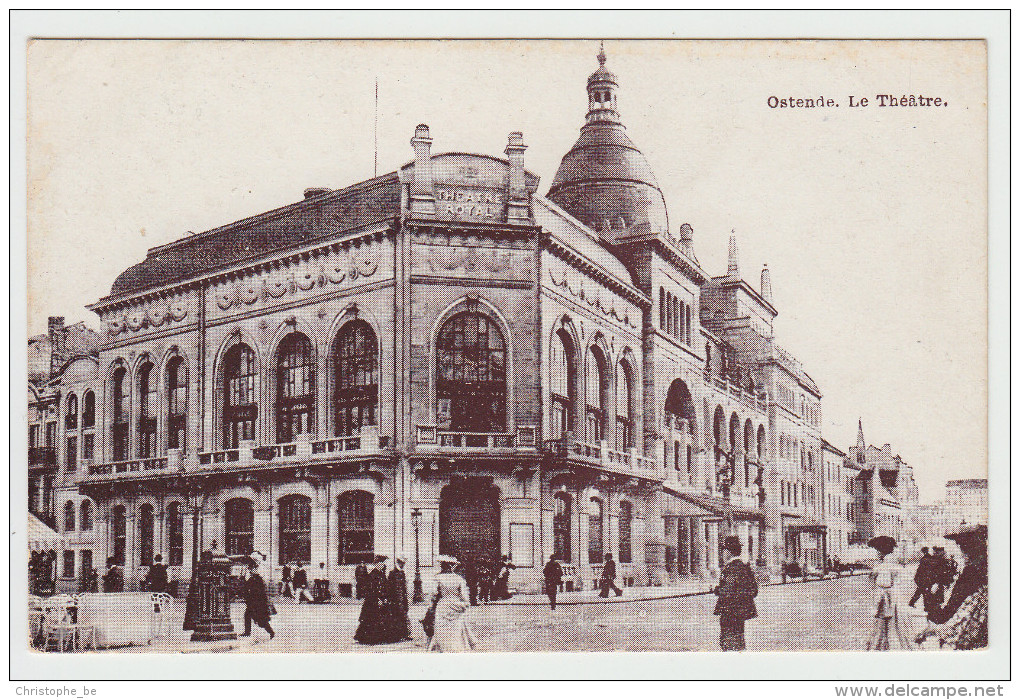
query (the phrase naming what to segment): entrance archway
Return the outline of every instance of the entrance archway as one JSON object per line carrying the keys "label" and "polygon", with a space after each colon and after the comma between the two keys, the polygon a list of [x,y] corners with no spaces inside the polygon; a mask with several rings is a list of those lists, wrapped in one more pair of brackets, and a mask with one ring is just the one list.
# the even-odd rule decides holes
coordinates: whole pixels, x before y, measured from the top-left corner
{"label": "entrance archway", "polygon": [[489,479],[479,478],[454,479],[451,484],[443,488],[440,495],[439,522],[439,552],[457,557],[463,562],[468,559],[498,561],[500,556],[500,521],[499,492]]}

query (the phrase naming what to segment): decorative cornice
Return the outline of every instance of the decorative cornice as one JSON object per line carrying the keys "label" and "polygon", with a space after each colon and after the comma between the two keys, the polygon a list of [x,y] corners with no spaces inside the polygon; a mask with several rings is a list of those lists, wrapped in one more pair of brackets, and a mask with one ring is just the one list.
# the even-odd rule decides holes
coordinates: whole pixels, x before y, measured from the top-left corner
{"label": "decorative cornice", "polygon": [[638,289],[626,284],[577,252],[573,249],[550,235],[545,235],[541,244],[554,255],[566,262],[576,269],[645,310],[651,309],[652,301]]}

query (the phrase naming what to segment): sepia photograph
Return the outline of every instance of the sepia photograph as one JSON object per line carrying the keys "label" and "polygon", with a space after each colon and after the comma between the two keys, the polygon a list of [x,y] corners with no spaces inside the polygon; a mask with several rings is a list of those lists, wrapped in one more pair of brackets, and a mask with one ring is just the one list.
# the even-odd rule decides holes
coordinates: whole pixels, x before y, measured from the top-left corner
{"label": "sepia photograph", "polygon": [[29,39],[26,44],[27,422],[26,490],[11,493],[27,510],[26,549],[11,545],[12,577],[26,580],[27,599],[12,598],[12,615],[27,610],[27,652],[101,661],[165,655],[532,653],[689,652],[737,652],[738,664],[763,652],[866,652],[901,659],[988,651],[990,618],[1007,619],[1008,591],[989,587],[989,486],[1009,488],[989,472],[988,46],[984,40],[748,40],[592,38],[562,39]]}

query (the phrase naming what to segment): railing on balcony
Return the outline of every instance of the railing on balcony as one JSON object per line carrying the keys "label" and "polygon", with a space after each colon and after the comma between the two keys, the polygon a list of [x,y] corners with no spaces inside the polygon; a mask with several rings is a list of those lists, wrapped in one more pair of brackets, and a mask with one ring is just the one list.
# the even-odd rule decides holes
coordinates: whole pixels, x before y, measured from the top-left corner
{"label": "railing on balcony", "polygon": [[28,450],[28,462],[30,467],[56,467],[56,449],[53,447],[30,447]]}
{"label": "railing on balcony", "polygon": [[276,463],[311,461],[330,458],[339,453],[364,452],[388,447],[390,439],[378,436],[376,428],[369,428],[356,435],[331,438],[323,440],[312,440],[310,435],[300,435],[295,442],[258,446],[252,441],[242,441],[237,448],[184,455],[178,450],[169,450],[166,457],[143,460],[130,460],[101,464],[87,464],[87,474],[95,476],[105,476],[124,473],[166,469],[181,469],[185,470],[215,468],[219,465],[240,468]]}
{"label": "railing on balcony", "polygon": [[101,464],[92,464],[87,467],[89,475],[105,475],[123,473],[140,472],[156,470],[165,470],[169,465],[168,457],[160,457],[158,458],[134,459]]}
{"label": "railing on balcony", "polygon": [[712,386],[738,400],[746,407],[764,412],[768,410],[768,402],[767,395],[763,393],[757,393],[749,391],[730,381],[726,378],[715,375],[705,372],[704,375],[706,382],[711,382]]}
{"label": "railing on balcony", "polygon": [[429,425],[418,425],[417,430],[417,445],[426,449],[432,448],[451,449],[526,449],[535,447],[535,428],[531,426],[522,426],[517,428],[516,432],[478,432],[445,430]]}
{"label": "railing on balcony", "polygon": [[638,454],[636,450],[632,449],[625,452],[609,448],[605,441],[596,444],[588,443],[567,438],[545,441],[545,450],[564,456],[574,455],[598,463],[618,471],[627,471],[660,477],[659,471],[654,459]]}

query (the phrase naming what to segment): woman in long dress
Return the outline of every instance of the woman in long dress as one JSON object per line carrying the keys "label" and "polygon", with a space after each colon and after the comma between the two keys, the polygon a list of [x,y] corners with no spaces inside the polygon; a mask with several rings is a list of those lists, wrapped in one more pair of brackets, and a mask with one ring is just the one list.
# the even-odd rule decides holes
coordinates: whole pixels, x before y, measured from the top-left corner
{"label": "woman in long dress", "polygon": [[907,620],[902,617],[897,600],[896,590],[902,571],[890,556],[896,547],[896,540],[887,536],[878,536],[867,543],[879,553],[879,559],[871,573],[871,579],[874,592],[874,627],[866,646],[867,650],[913,649],[914,647],[906,628]]}
{"label": "woman in long dress", "polygon": [[438,585],[437,600],[435,610],[435,629],[427,650],[446,653],[472,651],[477,643],[464,618],[465,613],[470,607],[467,583],[464,578],[453,572],[458,562],[456,558],[440,555],[439,559],[441,571],[437,577]]}

